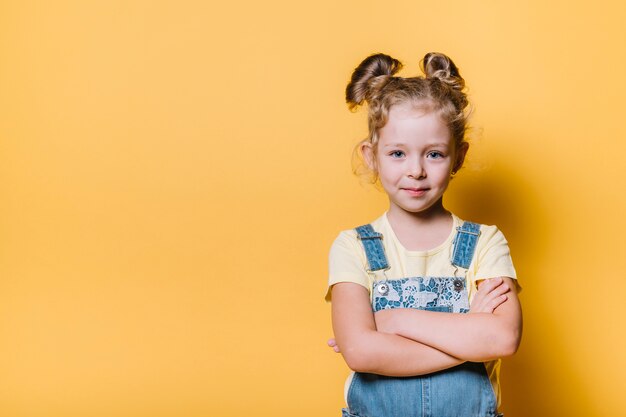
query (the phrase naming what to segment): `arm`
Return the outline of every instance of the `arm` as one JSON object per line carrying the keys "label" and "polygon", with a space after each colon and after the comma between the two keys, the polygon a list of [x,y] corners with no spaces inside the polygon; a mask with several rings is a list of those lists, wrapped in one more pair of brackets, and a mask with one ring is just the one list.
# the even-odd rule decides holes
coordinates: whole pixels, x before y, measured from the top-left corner
{"label": "arm", "polygon": [[352,370],[390,376],[412,376],[430,373],[455,366],[464,361],[426,345],[398,335],[379,332],[377,330],[367,289],[358,284],[343,282],[332,286],[332,317],[333,329],[337,343],[341,348],[341,352],[347,364]]}
{"label": "arm", "polygon": [[[521,309],[516,290],[516,286],[512,279],[507,277],[501,277],[509,290],[504,301],[491,314],[485,313],[456,314],[435,312],[412,309],[400,309],[378,311],[375,318],[377,326],[385,331],[417,341],[440,350],[456,357],[471,361],[485,361],[512,355],[516,352],[520,342],[522,329],[522,320]],[[492,286],[498,284],[497,278],[489,283],[482,283],[479,292],[486,291]]]}

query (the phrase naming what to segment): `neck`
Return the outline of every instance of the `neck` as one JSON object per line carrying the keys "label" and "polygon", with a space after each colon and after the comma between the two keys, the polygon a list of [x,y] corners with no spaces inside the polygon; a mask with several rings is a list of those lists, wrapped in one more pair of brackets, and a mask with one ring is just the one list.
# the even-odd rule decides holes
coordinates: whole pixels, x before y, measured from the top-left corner
{"label": "neck", "polygon": [[453,219],[451,213],[444,209],[440,200],[435,205],[422,212],[416,213],[406,211],[391,203],[387,216],[389,223],[401,245],[408,250],[413,251],[423,251],[432,249],[442,244],[450,235],[453,224]]}
{"label": "neck", "polygon": [[423,227],[427,225],[432,225],[444,221],[448,221],[451,217],[451,213],[445,209],[441,198],[434,204],[425,211],[417,212],[409,212],[392,203],[389,208],[387,216],[389,221],[392,225],[399,225],[411,227]]}

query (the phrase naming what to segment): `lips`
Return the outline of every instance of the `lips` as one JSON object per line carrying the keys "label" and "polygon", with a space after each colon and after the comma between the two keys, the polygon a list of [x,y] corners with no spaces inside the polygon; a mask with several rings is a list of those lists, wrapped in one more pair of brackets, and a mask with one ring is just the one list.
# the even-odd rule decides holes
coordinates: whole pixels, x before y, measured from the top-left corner
{"label": "lips", "polygon": [[406,191],[409,195],[414,196],[420,196],[426,193],[429,189],[424,187],[422,188],[402,188],[403,191]]}

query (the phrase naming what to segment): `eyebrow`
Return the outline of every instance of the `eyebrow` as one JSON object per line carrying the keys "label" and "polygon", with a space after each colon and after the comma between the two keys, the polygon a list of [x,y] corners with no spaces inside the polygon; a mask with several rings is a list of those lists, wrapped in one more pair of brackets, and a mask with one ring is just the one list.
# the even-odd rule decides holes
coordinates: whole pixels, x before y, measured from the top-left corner
{"label": "eyebrow", "polygon": [[[428,143],[427,142],[426,147],[440,147],[447,148],[448,144],[444,142],[431,142],[433,143]],[[392,144],[387,144],[383,146],[384,148],[395,147],[406,147],[406,143],[390,143]]]}

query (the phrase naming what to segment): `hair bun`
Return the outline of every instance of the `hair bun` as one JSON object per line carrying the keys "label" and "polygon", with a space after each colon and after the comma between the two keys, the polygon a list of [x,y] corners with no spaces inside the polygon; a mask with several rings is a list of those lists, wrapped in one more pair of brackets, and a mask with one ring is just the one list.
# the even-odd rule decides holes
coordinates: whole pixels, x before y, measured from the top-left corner
{"label": "hair bun", "polygon": [[438,79],[444,85],[448,86],[454,91],[455,101],[461,109],[465,108],[468,104],[468,100],[463,90],[465,86],[465,81],[461,76],[457,67],[451,59],[446,55],[441,53],[431,52],[426,54],[422,62],[422,68],[426,78],[431,78]]}
{"label": "hair bun", "polygon": [[350,81],[346,89],[346,101],[350,109],[354,109],[365,101],[370,101],[375,95],[379,91],[389,82],[390,78],[402,68],[401,62],[387,55],[379,53],[370,56],[361,62],[354,71]]}
{"label": "hair bun", "polygon": [[431,52],[426,54],[423,60],[423,69],[424,73],[427,78],[436,78],[453,88],[460,91],[464,88],[465,82],[461,76],[455,64],[449,57],[441,53]]}

